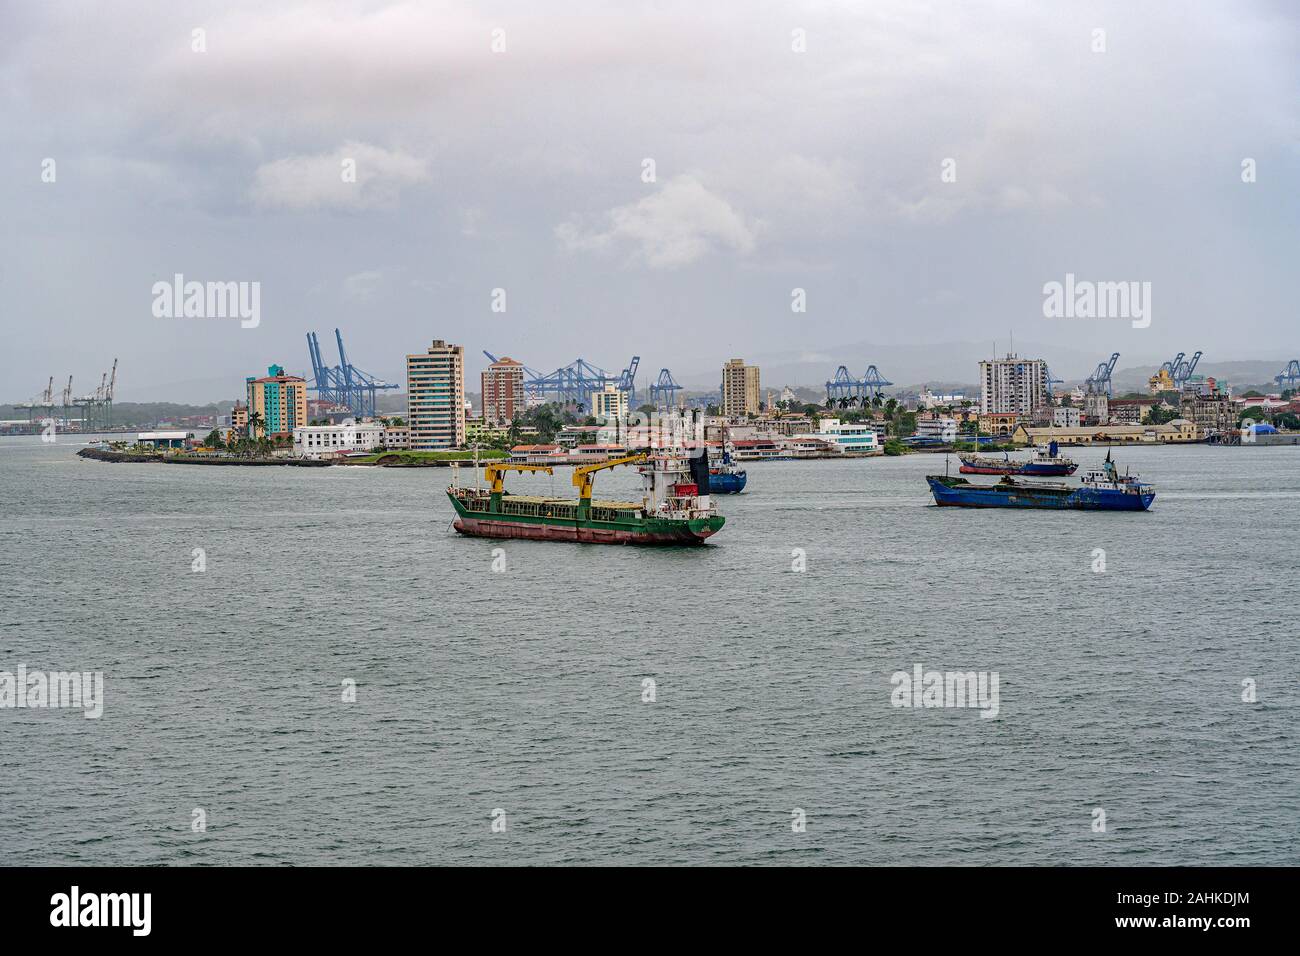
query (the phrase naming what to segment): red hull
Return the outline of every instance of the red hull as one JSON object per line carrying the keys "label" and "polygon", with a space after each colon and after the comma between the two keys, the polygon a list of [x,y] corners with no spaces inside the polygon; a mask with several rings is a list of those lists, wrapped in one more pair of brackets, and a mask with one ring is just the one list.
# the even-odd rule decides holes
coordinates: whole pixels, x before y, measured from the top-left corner
{"label": "red hull", "polygon": [[593,543],[626,544],[661,544],[701,542],[715,532],[710,530],[692,532],[688,538],[678,534],[659,534],[647,532],[633,532],[611,529],[595,529],[572,526],[545,525],[497,520],[488,521],[470,518],[459,518],[453,522],[454,529],[460,533],[471,536]]}

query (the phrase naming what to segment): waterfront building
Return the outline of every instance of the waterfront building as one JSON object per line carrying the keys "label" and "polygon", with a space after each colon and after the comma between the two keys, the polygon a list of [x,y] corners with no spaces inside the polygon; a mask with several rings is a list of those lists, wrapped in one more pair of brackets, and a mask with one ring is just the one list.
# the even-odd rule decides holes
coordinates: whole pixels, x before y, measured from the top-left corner
{"label": "waterfront building", "polygon": [[245,436],[248,422],[248,410],[247,406],[237,400],[231,412],[230,432],[233,437]]}
{"label": "waterfront building", "polygon": [[725,363],[722,371],[721,410],[723,415],[729,417],[754,416],[760,412],[760,369],[756,366],[746,365],[742,359],[734,358]]}
{"label": "waterfront building", "polygon": [[936,417],[917,421],[916,435],[922,438],[933,439],[946,443],[955,442],[957,434],[957,423],[955,419],[948,417]]}
{"label": "waterfront building", "polygon": [[297,427],[308,424],[305,379],[298,376],[286,375],[283,366],[273,365],[268,368],[268,375],[264,377],[250,377],[246,378],[247,414],[250,420],[256,414],[261,422],[250,437],[291,437]]}
{"label": "waterfront building", "polygon": [[385,425],[375,421],[361,422],[350,419],[340,423],[324,425],[306,425],[297,427],[293,434],[294,456],[304,458],[320,458],[370,452],[384,444]]}
{"label": "waterfront building", "polygon": [[614,383],[607,383],[602,390],[592,393],[592,405],[591,414],[600,422],[612,424],[625,421],[628,415],[628,393],[621,389]]}
{"label": "waterfront building", "polygon": [[1047,364],[1043,359],[1023,359],[1009,352],[1005,358],[980,361],[981,400],[980,407],[982,414],[1004,414],[1011,413],[1027,418],[1032,415],[1034,409],[1048,403],[1047,392]]}
{"label": "waterfront building", "polygon": [[410,430],[408,425],[390,425],[384,426],[383,437],[383,444],[387,449],[400,450],[410,449]]}
{"label": "waterfront building", "polygon": [[449,344],[443,340],[433,340],[427,352],[407,355],[407,424],[410,429],[410,446],[412,450],[443,450],[463,447],[465,439],[464,381],[463,377],[464,351],[462,346]]}
{"label": "waterfront building", "polygon": [[1011,413],[982,413],[978,419],[978,430],[982,433],[995,437],[1009,437],[1020,423],[1021,416],[1013,412]]}
{"label": "waterfront building", "polygon": [[1141,424],[1149,419],[1153,407],[1161,402],[1157,399],[1111,399],[1109,403],[1110,420],[1124,424]]}
{"label": "waterfront building", "polygon": [[1052,426],[1063,428],[1078,428],[1081,424],[1081,413],[1079,408],[1071,406],[1059,406],[1053,409],[1053,415]]}
{"label": "waterfront building", "polygon": [[1194,422],[1209,434],[1226,435],[1237,427],[1238,409],[1228,390],[1220,387],[1214,378],[1208,378],[1202,383],[1197,383],[1184,388],[1181,398],[1180,409],[1182,417]]}
{"label": "waterfront building", "polygon": [[1072,427],[1068,428],[1052,427],[1040,428],[1021,424],[1015,430],[1011,440],[1016,444],[1039,445],[1055,441],[1062,445],[1186,443],[1201,441],[1206,437],[1204,430],[1195,423],[1185,419],[1176,419],[1166,424],[1156,425],[1109,425]]}
{"label": "waterfront building", "polygon": [[876,452],[880,447],[878,435],[872,425],[865,423],[851,423],[832,418],[827,418],[820,421],[816,433],[792,436],[797,439],[818,439],[830,443],[839,453],[851,453],[864,454]]}
{"label": "waterfront building", "polygon": [[508,424],[525,409],[524,368],[522,364],[508,357],[503,357],[488,366],[481,374],[483,421],[496,425]]}
{"label": "waterfront building", "polygon": [[[798,434],[806,434],[811,432],[814,426],[811,417],[800,415],[785,415],[776,417],[765,416],[754,419],[748,424],[753,426],[757,433],[772,435],[792,436]],[[747,426],[732,426],[737,429]]]}
{"label": "waterfront building", "polygon": [[183,449],[192,435],[184,431],[156,431],[137,433],[136,444],[156,448]]}

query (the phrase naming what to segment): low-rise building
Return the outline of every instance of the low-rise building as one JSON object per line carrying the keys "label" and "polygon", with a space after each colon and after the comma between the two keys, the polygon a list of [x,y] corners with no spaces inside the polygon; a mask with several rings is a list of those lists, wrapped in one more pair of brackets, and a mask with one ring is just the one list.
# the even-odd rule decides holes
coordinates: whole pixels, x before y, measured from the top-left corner
{"label": "low-rise building", "polygon": [[915,433],[919,438],[934,440],[946,443],[955,442],[957,434],[957,423],[954,418],[946,417],[938,417],[934,418],[918,419]]}
{"label": "low-rise building", "polygon": [[1053,409],[1053,416],[1052,425],[1059,428],[1079,428],[1081,424],[1081,412],[1079,408],[1071,406],[1059,406]]}
{"label": "low-rise building", "polygon": [[1205,383],[1186,387],[1181,396],[1180,410],[1182,417],[1194,422],[1210,435],[1226,435],[1236,429],[1239,411],[1227,389],[1221,389],[1213,378],[1207,378]]}
{"label": "low-rise building", "polygon": [[293,433],[293,452],[296,457],[309,458],[336,457],[373,451],[384,443],[385,426],[378,422],[357,422],[353,419],[338,424],[298,426]]}
{"label": "low-rise building", "polygon": [[1200,441],[1206,437],[1205,432],[1194,423],[1185,419],[1176,419],[1168,423],[1159,425],[1106,425],[1071,427],[1035,427],[1022,424],[1015,429],[1011,441],[1018,444],[1033,445],[1047,444],[1054,440],[1061,445],[1164,443],[1190,443]]}
{"label": "low-rise building", "polygon": [[978,427],[981,432],[996,437],[1009,437],[1016,429],[1020,422],[1020,416],[1016,413],[993,413],[981,413],[978,418]]}
{"label": "low-rise building", "polygon": [[192,437],[191,433],[183,431],[154,431],[137,433],[136,444],[158,448],[185,448],[188,439]]}
{"label": "low-rise building", "polygon": [[874,453],[880,449],[879,438],[873,426],[867,423],[851,423],[832,418],[825,418],[820,421],[817,432],[792,436],[799,439],[817,439],[829,443],[841,453],[864,454]]}
{"label": "low-rise building", "polygon": [[386,425],[383,432],[383,444],[387,449],[400,450],[410,449],[410,440],[411,432],[409,426],[403,425]]}
{"label": "low-rise building", "polygon": [[1141,424],[1149,419],[1153,408],[1160,403],[1158,399],[1113,399],[1109,401],[1109,415],[1111,421],[1124,424]]}

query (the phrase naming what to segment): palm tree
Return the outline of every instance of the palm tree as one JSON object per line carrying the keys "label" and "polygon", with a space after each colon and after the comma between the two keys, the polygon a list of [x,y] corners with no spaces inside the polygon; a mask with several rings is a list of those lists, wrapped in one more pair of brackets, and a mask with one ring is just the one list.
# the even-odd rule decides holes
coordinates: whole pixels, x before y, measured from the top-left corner
{"label": "palm tree", "polygon": [[265,423],[264,417],[257,411],[251,411],[248,417],[246,429],[246,433],[251,439],[258,430],[262,429]]}

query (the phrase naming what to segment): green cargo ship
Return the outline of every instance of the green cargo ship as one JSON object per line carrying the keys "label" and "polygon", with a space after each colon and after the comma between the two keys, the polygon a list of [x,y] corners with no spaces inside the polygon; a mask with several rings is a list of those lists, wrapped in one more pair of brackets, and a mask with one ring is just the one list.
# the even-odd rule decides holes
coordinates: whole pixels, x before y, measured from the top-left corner
{"label": "green cargo ship", "polygon": [[[492,463],[485,467],[488,489],[451,486],[446,490],[457,515],[452,527],[469,536],[621,544],[700,544],[723,527],[725,519],[717,513],[709,495],[707,457],[679,453],[648,455],[632,455],[574,468],[572,482],[580,491],[577,499],[505,494],[504,473],[509,471],[554,473],[551,465],[516,463]],[[639,464],[644,486],[641,502],[592,500],[594,473],[623,464]]]}

